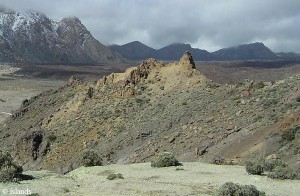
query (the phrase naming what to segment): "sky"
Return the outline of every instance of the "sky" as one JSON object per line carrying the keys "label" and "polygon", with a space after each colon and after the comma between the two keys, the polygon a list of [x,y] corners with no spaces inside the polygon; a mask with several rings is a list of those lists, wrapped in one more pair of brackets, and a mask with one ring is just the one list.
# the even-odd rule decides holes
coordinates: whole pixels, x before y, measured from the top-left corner
{"label": "sky", "polygon": [[255,42],[262,42],[273,51],[278,52],[300,52],[300,0],[0,0],[0,5],[13,9],[19,12],[24,12],[28,10],[33,10],[42,12],[52,19],[60,20],[65,17],[77,16],[95,38],[105,45],[116,44],[120,45],[136,40],[156,49],[160,48],[173,43],[188,43],[193,47],[207,50],[211,52],[226,47]]}

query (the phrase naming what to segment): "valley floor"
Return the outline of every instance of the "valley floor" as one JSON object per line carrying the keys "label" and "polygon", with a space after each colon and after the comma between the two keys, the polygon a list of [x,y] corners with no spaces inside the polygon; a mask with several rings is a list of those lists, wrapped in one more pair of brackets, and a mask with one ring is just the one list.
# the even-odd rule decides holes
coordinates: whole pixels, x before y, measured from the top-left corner
{"label": "valley floor", "polygon": [[7,66],[0,66],[0,123],[10,116],[13,111],[18,109],[21,103],[24,99],[28,99],[42,92],[50,89],[55,88],[62,84],[64,82],[57,80],[47,80],[32,78],[10,75],[19,69]]}
{"label": "valley floor", "polygon": [[[164,168],[151,168],[150,163],[146,163],[123,165],[112,165],[92,167],[81,167],[65,175],[58,174],[47,171],[28,171],[24,173],[33,176],[37,179],[25,181],[18,183],[0,184],[0,193],[8,193],[14,191],[27,191],[41,195],[74,195],[78,196],[101,195],[213,195],[216,188],[229,181],[236,183],[248,185],[251,184],[257,187],[258,190],[265,191],[266,195],[281,196],[294,196],[299,195],[300,189],[300,180],[274,180],[264,176],[248,175],[243,166],[237,166],[215,165],[197,162],[185,162],[180,168],[184,170],[178,170],[174,167]],[[112,173],[121,173],[125,179],[109,180],[106,177]]]}

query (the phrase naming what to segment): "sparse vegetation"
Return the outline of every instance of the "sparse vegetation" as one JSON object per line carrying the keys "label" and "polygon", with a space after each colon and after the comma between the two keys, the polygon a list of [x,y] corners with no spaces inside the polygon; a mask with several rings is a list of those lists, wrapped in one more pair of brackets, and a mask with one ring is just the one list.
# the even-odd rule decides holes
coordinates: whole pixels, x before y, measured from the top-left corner
{"label": "sparse vegetation", "polygon": [[265,171],[267,171],[267,176],[271,178],[278,179],[294,179],[298,176],[297,175],[288,165],[288,164],[279,159],[270,160],[258,159],[257,160],[253,160],[245,162],[246,171],[250,174],[256,175],[260,175]]}
{"label": "sparse vegetation", "polygon": [[23,170],[21,166],[17,165],[13,160],[12,156],[7,152],[0,151],[0,182],[11,182],[19,179],[19,175],[21,174]]}
{"label": "sparse vegetation", "polygon": [[282,135],[281,133],[282,141],[282,142],[284,145],[295,140],[297,132],[299,132],[300,130],[300,126],[294,126],[292,127],[291,127],[283,131]]}
{"label": "sparse vegetation", "polygon": [[264,167],[265,171],[272,172],[275,168],[276,167],[286,167],[287,165],[286,163],[279,159],[274,159],[276,160],[265,160],[263,164],[264,164]]}
{"label": "sparse vegetation", "polygon": [[263,164],[261,160],[249,160],[251,161],[246,161],[245,164],[245,166],[247,173],[255,175],[260,175],[264,172],[264,168]]}
{"label": "sparse vegetation", "polygon": [[168,152],[164,152],[159,154],[158,154],[152,162],[151,160],[151,166],[154,167],[165,167],[176,166],[180,166],[182,165],[176,158],[172,153]]}
{"label": "sparse vegetation", "polygon": [[257,88],[264,88],[265,85],[263,81],[259,81],[256,85]]}
{"label": "sparse vegetation", "polygon": [[221,165],[224,164],[225,160],[225,159],[219,156],[214,156],[211,161],[211,164]]}
{"label": "sparse vegetation", "polygon": [[119,173],[117,174],[111,174],[106,178],[109,180],[122,179],[124,179],[123,175]]}
{"label": "sparse vegetation", "polygon": [[295,179],[297,176],[297,174],[286,164],[282,165],[277,165],[272,171],[267,174],[268,177],[276,179],[283,179],[281,180],[288,179]]}
{"label": "sparse vegetation", "polygon": [[227,182],[224,184],[217,190],[215,195],[218,196],[264,196],[266,195],[265,192],[262,192],[258,190],[257,189],[254,185],[242,185],[230,182]]}
{"label": "sparse vegetation", "polygon": [[54,135],[52,134],[48,136],[48,141],[51,142],[56,142],[54,141],[58,138]]}
{"label": "sparse vegetation", "polygon": [[97,166],[101,166],[102,164],[102,160],[97,152],[93,150],[88,150],[83,152],[80,158],[80,164],[86,167]]}
{"label": "sparse vegetation", "polygon": [[290,129],[286,130],[282,133],[282,136],[281,134],[282,138],[284,141],[289,141],[287,142],[294,140],[295,138],[295,134],[294,130]]}
{"label": "sparse vegetation", "polygon": [[263,103],[263,108],[266,109],[271,107],[277,104],[278,102],[278,100],[274,98],[269,98],[271,99],[264,99],[262,105]]}
{"label": "sparse vegetation", "polygon": [[164,90],[164,86],[160,86],[160,90]]}

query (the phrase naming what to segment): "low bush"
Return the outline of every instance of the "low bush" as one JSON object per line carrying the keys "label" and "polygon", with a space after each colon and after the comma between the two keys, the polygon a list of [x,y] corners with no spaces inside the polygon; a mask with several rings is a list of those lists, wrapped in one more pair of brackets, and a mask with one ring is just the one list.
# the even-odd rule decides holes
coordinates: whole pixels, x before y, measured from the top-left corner
{"label": "low bush", "polygon": [[255,175],[261,175],[264,171],[264,163],[260,160],[250,160],[252,161],[247,161],[245,162],[245,166],[247,173]]}
{"label": "low bush", "polygon": [[278,166],[282,167],[286,167],[287,165],[286,163],[279,159],[274,159],[276,160],[265,160],[264,163],[264,167],[265,171],[266,171],[270,172],[274,170],[276,166],[277,168]]}
{"label": "low bush", "polygon": [[50,135],[48,136],[48,140],[51,142],[55,142],[57,138],[56,136],[52,134],[53,135]]}
{"label": "low bush", "polygon": [[251,185],[240,185],[235,183],[229,182],[227,182],[224,184],[217,190],[215,195],[218,196],[256,196],[265,196],[265,193],[258,190],[257,189],[255,186]]}
{"label": "low bush", "polygon": [[0,182],[10,182],[14,181],[19,180],[21,174],[23,170],[22,167],[15,163],[11,155],[7,152],[2,152],[0,149]]}
{"label": "low bush", "polygon": [[274,179],[283,179],[281,180],[288,179],[294,179],[298,176],[297,175],[290,167],[286,166],[277,166],[273,171],[268,173],[267,176]]}
{"label": "low bush", "polygon": [[176,158],[172,153],[168,152],[164,152],[159,154],[158,154],[152,162],[151,160],[151,166],[154,167],[165,167],[176,166],[180,166],[182,165]]}
{"label": "low bush", "polygon": [[293,169],[288,166],[288,164],[281,160],[277,158],[278,159],[265,160],[261,159],[249,161],[245,162],[246,171],[250,174],[259,175],[263,173],[265,171],[267,171],[267,176],[274,179],[294,179],[298,177],[297,173],[293,171]]}
{"label": "low bush", "polygon": [[109,180],[122,179],[124,179],[123,175],[119,173],[117,174],[111,174],[106,178]]}
{"label": "low bush", "polygon": [[214,156],[211,161],[210,163],[212,164],[221,165],[225,163],[225,159],[222,157],[218,156]]}
{"label": "low bush", "polygon": [[283,135],[281,135],[283,140],[287,141],[291,141],[295,139],[295,134],[294,130],[290,129],[286,130],[281,134]]}
{"label": "low bush", "polygon": [[256,85],[257,88],[264,88],[265,86],[264,82],[263,81],[259,81]]}
{"label": "low bush", "polygon": [[102,164],[102,160],[97,152],[93,150],[86,150],[88,151],[84,151],[81,155],[80,160],[80,165],[82,165],[86,167],[97,166],[101,166]]}

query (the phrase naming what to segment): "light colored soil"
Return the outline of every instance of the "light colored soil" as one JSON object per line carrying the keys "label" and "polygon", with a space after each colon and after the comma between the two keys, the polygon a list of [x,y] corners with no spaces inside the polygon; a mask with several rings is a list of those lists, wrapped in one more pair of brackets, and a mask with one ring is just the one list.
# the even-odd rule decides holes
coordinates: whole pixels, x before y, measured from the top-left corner
{"label": "light colored soil", "polygon": [[[266,192],[266,195],[283,196],[295,196],[300,194],[300,180],[277,180],[271,179],[265,176],[248,175],[243,166],[220,166],[197,162],[185,162],[180,168],[185,169],[176,171],[176,167],[162,168],[152,168],[149,163],[134,164],[126,165],[111,165],[96,167],[91,167],[87,168],[83,167],[77,169],[65,175],[61,175],[46,171],[29,171],[24,173],[35,176],[37,179],[32,180],[19,182],[21,183],[0,184],[0,191],[21,190],[29,189],[31,193],[38,193],[41,195],[74,195],[78,196],[101,195],[213,195],[216,188],[229,181],[236,183],[247,185],[251,184],[256,186],[258,190]],[[125,179],[111,180],[105,179],[112,173],[121,173]]]}
{"label": "light colored soil", "polygon": [[7,66],[0,66],[0,123],[10,116],[11,113],[20,107],[21,103],[24,99],[28,99],[42,92],[56,87],[62,84],[62,81],[52,80],[47,80],[19,77],[12,75],[12,73],[20,69]]}

